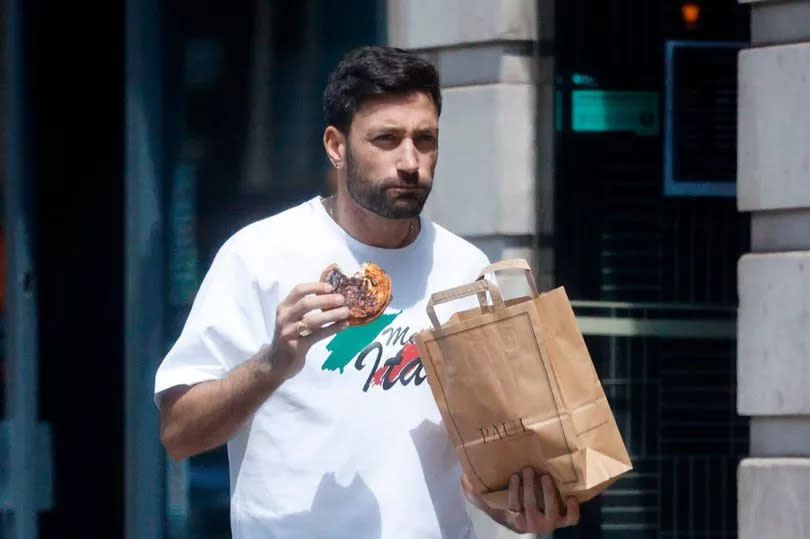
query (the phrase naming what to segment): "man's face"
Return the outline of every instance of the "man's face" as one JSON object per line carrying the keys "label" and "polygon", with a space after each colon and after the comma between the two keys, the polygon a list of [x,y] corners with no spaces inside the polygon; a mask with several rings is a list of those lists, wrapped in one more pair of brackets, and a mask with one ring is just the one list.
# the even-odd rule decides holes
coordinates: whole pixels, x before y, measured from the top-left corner
{"label": "man's face", "polygon": [[383,217],[397,219],[411,218],[419,215],[431,190],[434,172],[438,155],[438,120],[436,108],[431,98],[422,91],[405,95],[368,98],[353,117],[347,140],[347,188],[350,195],[360,206]]}

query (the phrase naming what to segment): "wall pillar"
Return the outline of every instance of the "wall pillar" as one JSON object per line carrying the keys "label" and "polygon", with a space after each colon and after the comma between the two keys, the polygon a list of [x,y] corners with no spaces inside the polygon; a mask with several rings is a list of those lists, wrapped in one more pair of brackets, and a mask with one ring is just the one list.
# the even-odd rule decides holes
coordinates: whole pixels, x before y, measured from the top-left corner
{"label": "wall pillar", "polygon": [[751,214],[751,253],[742,256],[738,268],[739,304],[738,331],[738,413],[751,417],[751,457],[741,462],[738,472],[738,514],[740,539],[767,537],[774,539],[810,538],[810,517],[805,510],[810,504],[810,1],[743,0],[751,6],[752,47],[741,52],[739,62],[738,175],[738,208]]}

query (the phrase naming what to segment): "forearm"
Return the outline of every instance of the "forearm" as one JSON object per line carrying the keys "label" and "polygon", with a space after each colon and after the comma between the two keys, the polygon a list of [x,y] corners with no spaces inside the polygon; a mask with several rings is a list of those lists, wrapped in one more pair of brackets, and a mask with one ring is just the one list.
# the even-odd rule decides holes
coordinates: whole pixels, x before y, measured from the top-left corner
{"label": "forearm", "polygon": [[269,348],[263,348],[253,357],[232,371],[223,379],[200,383],[182,391],[179,395],[167,394],[161,404],[161,438],[170,456],[178,460],[215,448],[227,442],[281,383],[280,377],[274,373],[268,358]]}

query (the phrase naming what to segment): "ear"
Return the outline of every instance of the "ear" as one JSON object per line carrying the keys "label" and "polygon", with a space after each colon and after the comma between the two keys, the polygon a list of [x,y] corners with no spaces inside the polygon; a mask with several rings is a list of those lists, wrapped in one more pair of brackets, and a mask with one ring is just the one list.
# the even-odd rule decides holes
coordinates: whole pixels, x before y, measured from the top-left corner
{"label": "ear", "polygon": [[324,130],[323,141],[324,147],[328,158],[334,167],[338,169],[342,168],[345,163],[346,141],[345,135],[334,126],[330,125]]}

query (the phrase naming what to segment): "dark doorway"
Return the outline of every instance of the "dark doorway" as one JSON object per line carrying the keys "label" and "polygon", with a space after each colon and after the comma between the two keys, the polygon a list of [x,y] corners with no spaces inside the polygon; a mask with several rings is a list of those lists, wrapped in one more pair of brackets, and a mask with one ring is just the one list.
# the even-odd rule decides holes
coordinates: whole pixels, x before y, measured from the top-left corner
{"label": "dark doorway", "polygon": [[[736,537],[736,465],[748,447],[748,421],[736,415],[736,368],[734,323],[736,310],[736,260],[748,248],[748,217],[738,214],[734,195],[711,193],[700,196],[668,196],[664,183],[668,83],[686,95],[695,95],[695,119],[714,118],[682,127],[702,136],[736,122],[736,87],[719,89],[722,99],[681,81],[666,79],[666,42],[745,43],[749,38],[749,9],[733,0],[692,2],[633,0],[574,0],[556,3],[556,87],[555,278],[568,289],[578,315],[595,317],[593,325],[583,332],[636,468],[585,508],[582,525],[554,536],[591,538]],[[736,139],[722,139],[726,151],[723,172],[736,165]],[[686,21],[685,3],[699,7],[698,21]],[[736,64],[722,65],[736,74]],[[715,155],[703,155],[702,164]],[[723,61],[735,62],[733,54]]]}
{"label": "dark doorway", "polygon": [[40,515],[40,538],[87,537],[121,537],[123,529],[124,486],[123,481],[123,200],[123,1],[94,4],[25,1],[23,10],[30,109],[30,176],[34,195],[35,247],[38,268],[39,388],[39,419],[50,424],[52,435],[53,507]]}

